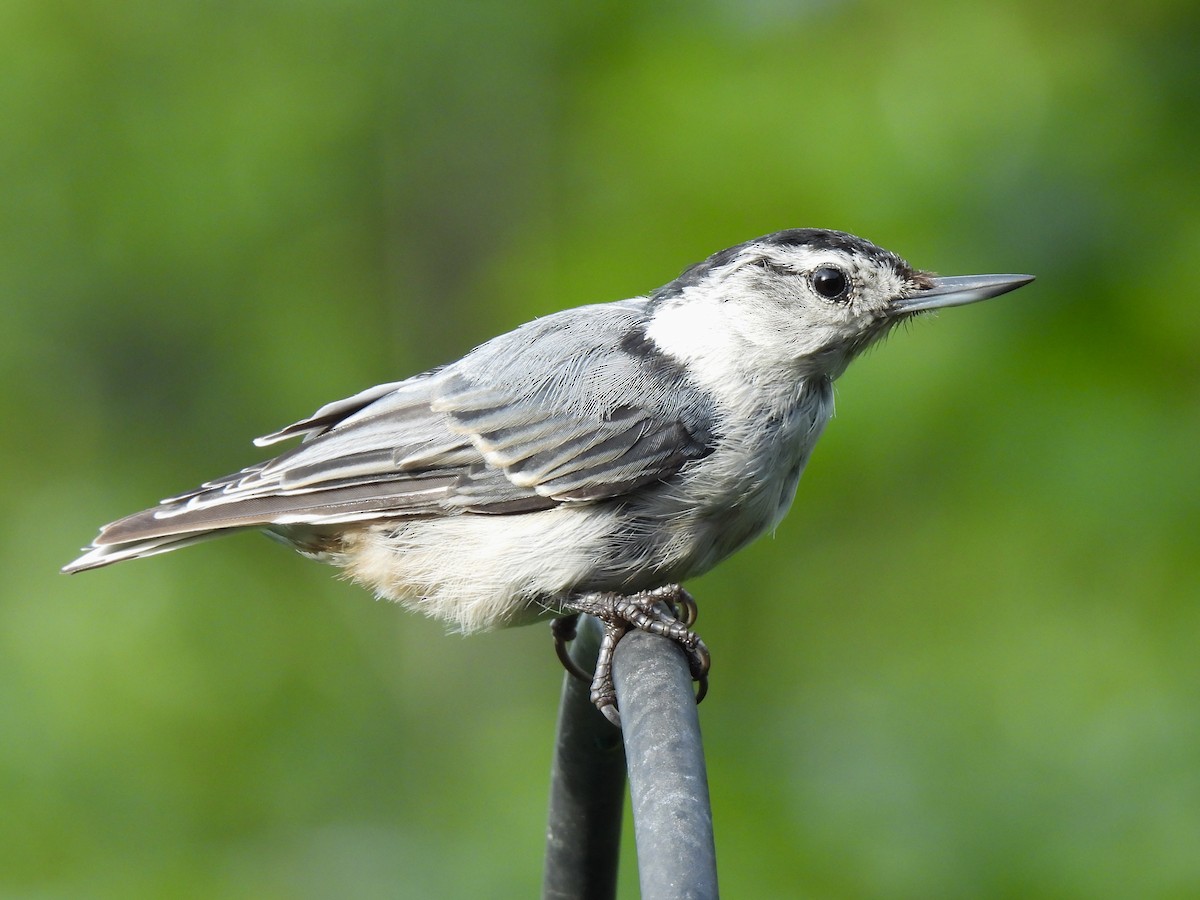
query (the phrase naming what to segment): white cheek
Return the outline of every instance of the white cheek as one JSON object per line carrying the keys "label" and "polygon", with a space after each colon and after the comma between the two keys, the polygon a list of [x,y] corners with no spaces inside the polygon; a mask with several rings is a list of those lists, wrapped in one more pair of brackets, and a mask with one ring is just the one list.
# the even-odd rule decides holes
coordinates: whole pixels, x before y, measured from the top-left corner
{"label": "white cheek", "polygon": [[730,387],[743,381],[744,362],[749,348],[745,340],[733,334],[721,301],[695,297],[691,302],[674,303],[657,311],[647,329],[647,336],[662,352],[686,365],[692,378],[718,396],[724,395]]}
{"label": "white cheek", "polygon": [[649,324],[647,335],[659,349],[684,362],[716,355],[728,340],[726,325],[719,303],[704,299],[689,303],[674,303],[657,311]]}

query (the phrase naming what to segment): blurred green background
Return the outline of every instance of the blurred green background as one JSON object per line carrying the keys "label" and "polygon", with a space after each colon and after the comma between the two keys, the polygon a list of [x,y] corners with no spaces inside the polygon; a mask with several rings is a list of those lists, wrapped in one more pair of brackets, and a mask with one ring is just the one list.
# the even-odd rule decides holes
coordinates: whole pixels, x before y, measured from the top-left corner
{"label": "blurred green background", "polygon": [[[248,441],[337,397],[441,363],[536,314],[646,292],[717,249],[784,226],[853,230],[943,274],[1030,271],[1040,280],[1015,295],[913,324],[839,381],[839,408],[779,532],[692,584],[716,666],[703,712],[722,886],[731,898],[1200,897],[1200,304],[1197,297],[1200,8],[1194,2],[989,4],[706,0],[696,3],[114,2],[7,0],[0,8],[0,459],[4,466],[0,669],[0,895],[16,897],[533,897],[538,891],[559,671],[544,627],[460,639],[251,534],[70,579],[55,574],[104,522],[262,457]],[[621,874],[626,897],[637,893],[630,841]]]}

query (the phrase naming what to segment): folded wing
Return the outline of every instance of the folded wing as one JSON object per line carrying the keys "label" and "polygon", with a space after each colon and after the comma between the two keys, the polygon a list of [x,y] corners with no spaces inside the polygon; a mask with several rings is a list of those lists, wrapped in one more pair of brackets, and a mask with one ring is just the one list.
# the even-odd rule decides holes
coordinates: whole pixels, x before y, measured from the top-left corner
{"label": "folded wing", "polygon": [[234,529],[263,526],[278,532],[334,530],[346,524],[464,514],[518,514],[570,503],[604,501],[668,478],[709,450],[703,397],[673,368],[627,339],[645,315],[641,300],[566,311],[531,323],[483,345],[453,365],[328,404],[309,417],[255,442],[263,445],[299,435],[304,442],[279,456],[219,479],[104,527],[93,545],[64,571],[78,571],[133,557],[163,552]]}

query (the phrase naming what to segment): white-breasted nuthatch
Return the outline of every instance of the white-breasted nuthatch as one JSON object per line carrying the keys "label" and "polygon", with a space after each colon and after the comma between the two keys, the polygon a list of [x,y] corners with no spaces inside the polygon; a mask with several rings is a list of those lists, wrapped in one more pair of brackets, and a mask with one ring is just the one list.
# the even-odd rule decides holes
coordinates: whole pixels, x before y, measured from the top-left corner
{"label": "white-breasted nuthatch", "polygon": [[560,311],[490,340],[454,363],[328,404],[313,415],[254,442],[261,446],[303,435],[297,447],[104,527],[92,545],[63,571],[75,572],[164,552],[238,529],[262,529],[308,556],[342,566],[349,577],[387,598],[472,631],[585,612],[603,617],[608,629],[592,697],[610,719],[616,716],[608,666],[614,641],[631,625],[674,636],[688,649],[697,678],[707,669],[707,652],[698,637],[657,601],[691,605],[679,582],[702,573],[777,524],[792,502],[802,471],[833,410],[832,382],[862,350],[914,313],[991,298],[1031,282],[1031,275],[936,277],[861,238],[831,230],[793,228],[720,251],[645,297]]}

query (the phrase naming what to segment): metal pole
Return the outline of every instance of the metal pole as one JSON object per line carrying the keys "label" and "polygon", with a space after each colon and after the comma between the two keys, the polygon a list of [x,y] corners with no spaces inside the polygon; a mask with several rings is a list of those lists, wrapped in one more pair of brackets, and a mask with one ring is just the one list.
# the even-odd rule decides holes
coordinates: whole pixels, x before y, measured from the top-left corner
{"label": "metal pole", "polygon": [[[589,700],[589,685],[570,675],[565,675],[560,703],[555,755],[552,770],[542,898],[550,900],[612,900],[616,893],[626,768],[621,732],[609,723]],[[571,648],[572,657],[585,671],[593,669],[602,633],[598,621],[584,615]]]}
{"label": "metal pole", "polygon": [[667,639],[636,630],[623,636],[614,654],[614,677],[628,765],[642,900],[715,900],[718,896],[715,851],[705,763],[691,676],[682,649]]}

